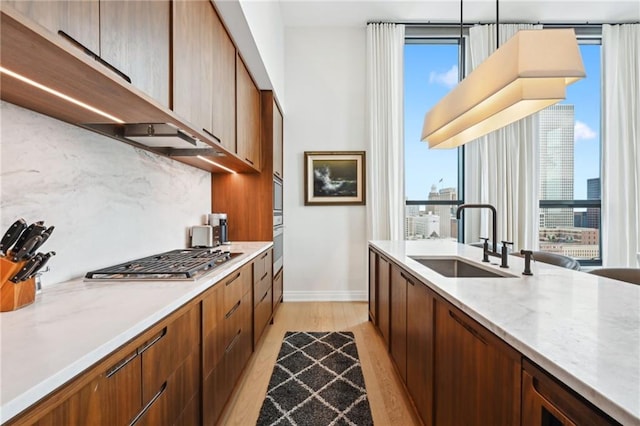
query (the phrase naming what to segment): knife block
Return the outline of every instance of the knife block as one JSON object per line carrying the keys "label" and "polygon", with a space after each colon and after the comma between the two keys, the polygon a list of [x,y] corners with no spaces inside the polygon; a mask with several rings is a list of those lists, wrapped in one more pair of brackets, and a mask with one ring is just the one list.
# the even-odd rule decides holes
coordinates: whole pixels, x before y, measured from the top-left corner
{"label": "knife block", "polygon": [[33,303],[35,300],[36,289],[35,288],[35,276],[29,279],[18,283],[14,283],[8,280],[12,277],[28,262],[26,261],[15,263],[5,258],[0,258],[0,312],[12,311]]}

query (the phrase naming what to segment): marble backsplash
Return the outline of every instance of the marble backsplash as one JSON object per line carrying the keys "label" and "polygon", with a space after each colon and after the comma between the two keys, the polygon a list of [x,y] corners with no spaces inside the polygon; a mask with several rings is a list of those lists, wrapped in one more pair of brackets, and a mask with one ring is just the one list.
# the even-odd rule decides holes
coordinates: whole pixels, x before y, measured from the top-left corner
{"label": "marble backsplash", "polygon": [[188,227],[204,223],[204,215],[211,210],[211,179],[209,173],[148,152],[5,102],[0,102],[0,224],[3,232],[20,216],[30,223],[42,219],[47,226],[55,225],[55,231],[41,251],[55,250],[57,254],[49,263],[50,269],[42,278],[43,286],[82,276],[85,272],[138,257],[188,246]]}

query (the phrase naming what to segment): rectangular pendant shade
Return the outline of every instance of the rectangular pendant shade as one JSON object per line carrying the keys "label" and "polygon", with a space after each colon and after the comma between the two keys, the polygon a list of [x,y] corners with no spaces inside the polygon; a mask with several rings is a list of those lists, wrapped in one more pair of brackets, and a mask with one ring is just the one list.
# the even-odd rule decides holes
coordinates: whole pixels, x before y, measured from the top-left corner
{"label": "rectangular pendant shade", "polygon": [[530,115],[564,99],[566,86],[586,76],[573,29],[550,29],[546,30],[521,30],[498,49],[431,109],[425,116],[421,141],[428,141],[430,148],[454,148]]}

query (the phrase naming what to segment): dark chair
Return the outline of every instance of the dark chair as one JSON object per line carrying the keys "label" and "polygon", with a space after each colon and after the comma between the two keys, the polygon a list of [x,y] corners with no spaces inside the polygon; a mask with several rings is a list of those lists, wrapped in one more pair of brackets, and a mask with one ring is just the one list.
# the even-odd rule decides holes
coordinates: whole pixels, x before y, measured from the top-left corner
{"label": "dark chair", "polygon": [[[581,268],[580,263],[576,260],[570,257],[563,255],[549,252],[541,251],[534,251],[532,256],[533,260],[557,266],[565,268],[579,271]],[[517,253],[512,253],[513,256],[523,257],[519,252],[515,252]]]}
{"label": "dark chair", "polygon": [[603,268],[599,269],[593,270],[588,273],[596,275],[630,283],[640,285],[640,269],[636,268]]}

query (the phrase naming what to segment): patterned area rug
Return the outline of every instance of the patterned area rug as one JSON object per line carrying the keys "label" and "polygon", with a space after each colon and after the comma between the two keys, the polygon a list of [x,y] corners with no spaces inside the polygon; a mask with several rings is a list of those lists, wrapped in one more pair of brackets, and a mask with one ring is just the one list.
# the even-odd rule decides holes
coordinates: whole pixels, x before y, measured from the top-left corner
{"label": "patterned area rug", "polygon": [[373,423],[353,333],[349,332],[286,332],[272,375],[267,392],[257,423],[258,426],[323,426],[336,425],[367,426]]}

